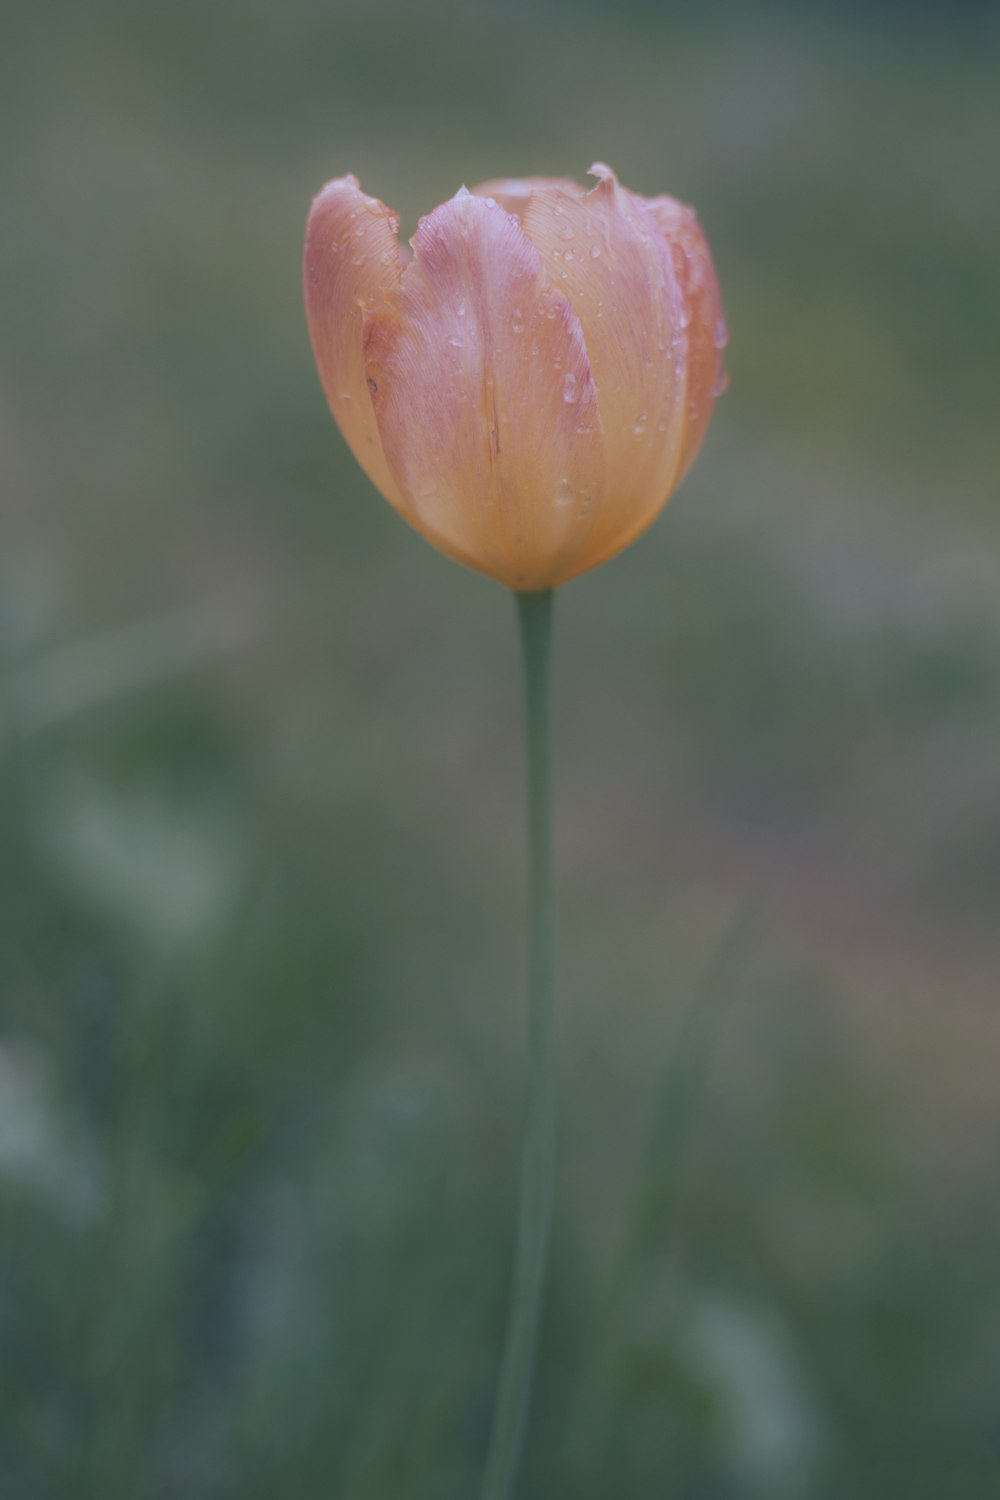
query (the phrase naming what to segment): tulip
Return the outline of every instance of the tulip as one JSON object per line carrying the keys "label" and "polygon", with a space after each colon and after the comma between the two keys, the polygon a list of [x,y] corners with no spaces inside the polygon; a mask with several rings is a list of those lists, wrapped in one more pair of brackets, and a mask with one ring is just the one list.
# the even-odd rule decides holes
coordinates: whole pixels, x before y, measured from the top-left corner
{"label": "tulip", "polygon": [[331,180],[314,201],[308,220],[304,261],[305,300],[313,350],[328,403],[354,455],[387,501],[440,551],[523,594],[545,591],[607,561],[637,538],[655,519],[694,461],[725,378],[721,352],[727,336],[710,250],[693,211],[669,196],[646,199],[622,187],[609,167],[593,166],[597,185],[588,191],[569,180],[498,180],[458,194],[421,220],[409,254],[398,242],[398,217],[380,201],[364,194],[353,175]]}
{"label": "tulip", "polygon": [[526,748],[530,1082],[510,1311],[481,1500],[510,1500],[523,1443],[548,1246],[554,1146],[554,912],[549,670],[553,589],[619,553],[652,523],[694,461],[725,380],[721,351],[728,338],[709,249],[693,211],[669,196],[645,199],[624,189],[610,169],[598,163],[590,192],[564,179],[499,180],[459,194],[421,220],[409,255],[398,243],[398,217],[349,176],[329,182],[313,203],[307,226],[304,265],[305,300],[312,345],[327,400],[355,456],[380,491],[408,522],[444,553],[515,590],[523,646]]}

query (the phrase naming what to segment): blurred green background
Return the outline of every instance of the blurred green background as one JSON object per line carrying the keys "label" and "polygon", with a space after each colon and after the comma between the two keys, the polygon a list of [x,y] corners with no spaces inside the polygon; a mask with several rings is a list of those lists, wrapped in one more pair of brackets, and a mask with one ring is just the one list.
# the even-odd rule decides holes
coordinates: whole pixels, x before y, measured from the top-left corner
{"label": "blurred green background", "polygon": [[693,201],[712,240],[730,321],[730,385],[694,474],[641,545],[560,593],[557,618],[562,1100],[555,1244],[522,1500],[971,1500],[1000,1493],[1000,681],[998,18],[990,6],[763,6],[283,0],[48,1],[5,12],[0,287],[0,1500],[463,1500],[478,1490],[505,1312],[524,1080],[520,706],[514,612],[502,589],[447,563],[404,527],[356,469],[325,408],[304,331],[298,268],[307,202],[327,177],[350,170],[402,214],[404,232],[463,181],[613,163],[628,186]]}

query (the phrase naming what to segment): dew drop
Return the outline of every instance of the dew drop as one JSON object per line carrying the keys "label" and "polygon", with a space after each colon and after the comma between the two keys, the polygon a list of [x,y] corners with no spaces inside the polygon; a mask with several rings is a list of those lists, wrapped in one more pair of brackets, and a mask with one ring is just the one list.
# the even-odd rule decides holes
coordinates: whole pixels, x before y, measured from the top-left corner
{"label": "dew drop", "polygon": [[714,334],[714,344],[717,349],[722,349],[727,345],[729,338],[728,328],[724,318],[720,317],[716,322]]}
{"label": "dew drop", "polygon": [[454,336],[449,336],[447,339],[447,343],[452,347],[457,348],[464,348],[464,341]]}
{"label": "dew drop", "polygon": [[457,316],[464,317],[466,313],[466,303],[460,302],[456,309]]}
{"label": "dew drop", "polygon": [[564,253],[564,259],[566,262],[570,262],[574,260],[574,254],[572,250],[567,249]]}
{"label": "dew drop", "polygon": [[633,429],[634,436],[638,439],[642,439],[646,434],[648,421],[648,417],[647,413],[643,412],[636,417]]}
{"label": "dew drop", "polygon": [[560,227],[557,232],[560,239],[566,241],[571,240],[575,238],[575,230],[568,224]]}
{"label": "dew drop", "polygon": [[600,257],[602,252],[599,244],[596,243],[592,245],[590,252],[591,258],[596,259]]}
{"label": "dew drop", "polygon": [[556,505],[562,507],[572,504],[574,499],[574,491],[571,483],[568,479],[562,478],[557,486],[554,498]]}
{"label": "dew drop", "polygon": [[730,382],[730,376],[724,365],[720,365],[713,389],[713,396],[717,397],[721,395],[728,389]]}
{"label": "dew drop", "polygon": [[512,329],[515,334],[523,332],[525,325],[523,312],[521,308],[515,308],[512,315],[511,324]]}
{"label": "dew drop", "polygon": [[563,401],[567,404],[574,404],[578,399],[579,394],[576,375],[571,372],[567,372],[564,378],[563,389]]}

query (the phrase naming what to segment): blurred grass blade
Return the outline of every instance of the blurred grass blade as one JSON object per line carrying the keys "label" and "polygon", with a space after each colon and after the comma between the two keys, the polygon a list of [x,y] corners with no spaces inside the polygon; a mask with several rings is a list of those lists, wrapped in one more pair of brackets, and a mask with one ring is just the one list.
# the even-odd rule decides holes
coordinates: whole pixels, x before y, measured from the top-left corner
{"label": "blurred grass blade", "polygon": [[621,1378],[623,1358],[622,1328],[627,1301],[643,1262],[654,1246],[662,1257],[676,1224],[677,1206],[698,1114],[705,1101],[711,1064],[722,1033],[726,1013],[745,980],[746,969],[761,928],[763,913],[758,899],[746,903],[713,958],[697,995],[686,1011],[664,1073],[660,1099],[647,1138],[635,1194],[624,1224],[621,1241],[594,1319],[589,1358],[583,1364],[577,1419],[573,1425],[570,1459],[574,1471],[588,1472],[614,1417],[614,1397]]}
{"label": "blurred grass blade", "polygon": [[220,609],[181,609],[137,620],[49,651],[7,673],[1,696],[7,706],[8,730],[21,739],[37,734],[99,707],[244,648],[253,636],[253,628],[246,610]]}

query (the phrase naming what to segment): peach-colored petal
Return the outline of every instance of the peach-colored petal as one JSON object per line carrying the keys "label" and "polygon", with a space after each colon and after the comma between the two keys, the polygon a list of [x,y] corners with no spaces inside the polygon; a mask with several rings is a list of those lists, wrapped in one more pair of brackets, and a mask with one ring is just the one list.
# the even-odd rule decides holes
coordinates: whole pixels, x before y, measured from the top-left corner
{"label": "peach-colored petal", "polygon": [[524,232],[541,253],[552,282],[566,293],[581,322],[597,390],[607,457],[606,495],[578,564],[581,572],[619,551],[651,523],[673,490],[679,467],[684,416],[685,377],[682,293],[671,257],[664,252],[658,231],[639,198],[621,188],[611,170],[598,164],[592,171],[602,180],[588,194],[566,192],[561,186],[535,186],[522,216]]}
{"label": "peach-colored petal", "polygon": [[385,454],[399,489],[412,509],[413,523],[442,551],[519,590],[542,589],[571,577],[602,495],[603,444],[595,390],[580,324],[567,299],[547,283],[540,258],[515,219],[496,202],[464,191],[421,221],[396,299],[372,313],[366,324],[366,372]]}
{"label": "peach-colored petal", "polygon": [[394,482],[384,456],[364,372],[362,329],[364,315],[399,287],[403,262],[397,238],[399,218],[381,202],[364,194],[353,176],[331,180],[313,201],[307,224],[303,273],[307,319],[317,366],[328,403],[355,457],[384,496],[409,519],[409,511]]}
{"label": "peach-colored petal", "polygon": [[494,179],[477,185],[471,190],[478,196],[492,198],[521,221],[527,204],[534,191],[547,188],[558,188],[571,195],[582,197],[586,191],[571,179],[553,178],[520,178],[516,179]]}
{"label": "peach-colored petal", "polygon": [[720,293],[709,247],[694,210],[671,197],[666,195],[645,201],[647,206],[669,248],[684,297],[687,347],[687,420],[678,482],[688,471],[696,457],[710,420],[716,397],[724,390],[727,382],[722,352],[728,340]]}

